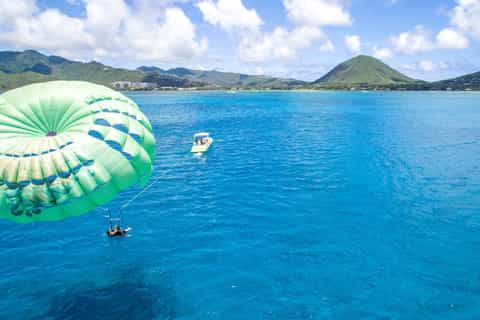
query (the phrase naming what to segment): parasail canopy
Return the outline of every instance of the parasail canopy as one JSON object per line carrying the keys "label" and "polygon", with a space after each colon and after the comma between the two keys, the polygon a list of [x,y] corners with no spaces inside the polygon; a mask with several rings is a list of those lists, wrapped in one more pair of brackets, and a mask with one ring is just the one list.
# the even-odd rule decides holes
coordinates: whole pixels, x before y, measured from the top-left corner
{"label": "parasail canopy", "polygon": [[133,185],[147,183],[152,171],[152,164],[155,154],[155,141],[149,121],[132,100],[121,94],[106,87],[85,82],[71,81],[55,81],[30,85],[6,92],[0,96],[0,217],[23,223],[38,221],[52,221],[83,214],[110,201],[121,191]]}

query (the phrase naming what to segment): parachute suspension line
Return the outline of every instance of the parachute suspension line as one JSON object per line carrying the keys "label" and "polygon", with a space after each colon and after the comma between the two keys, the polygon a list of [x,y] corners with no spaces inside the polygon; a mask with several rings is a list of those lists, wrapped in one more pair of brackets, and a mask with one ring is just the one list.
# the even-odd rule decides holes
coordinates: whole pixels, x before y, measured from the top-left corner
{"label": "parachute suspension line", "polygon": [[100,208],[106,212],[106,215],[104,215],[104,218],[108,219],[108,221],[110,229],[113,229],[114,224],[112,223],[115,222],[119,222],[119,226],[123,224],[123,218],[121,210],[119,213],[119,217],[118,218],[114,218],[112,215],[111,210],[108,208]]}
{"label": "parachute suspension line", "polygon": [[120,212],[127,207],[134,201],[138,198],[149,189],[154,185],[162,178],[165,176],[163,175],[159,175],[155,180],[141,190],[139,193],[134,196],[120,207]]}
{"label": "parachute suspension line", "polygon": [[109,229],[110,230],[114,229],[113,228],[113,223],[112,223],[114,219],[112,217],[111,211],[107,208],[100,208],[102,209],[108,214],[104,216],[104,217],[108,219]]}
{"label": "parachute suspension line", "polygon": [[107,209],[108,211],[108,213],[109,217],[108,215],[109,221],[109,229],[111,230],[113,229],[112,220],[111,211]]}
{"label": "parachute suspension line", "polygon": [[123,210],[127,207],[149,189],[154,185],[162,178],[166,175],[159,175],[157,178],[130,199],[119,208],[119,217],[117,218],[113,218],[110,209],[106,208],[101,208],[108,213],[104,216],[109,220],[109,225],[110,229],[113,229],[113,221],[119,221],[119,225],[123,225]]}

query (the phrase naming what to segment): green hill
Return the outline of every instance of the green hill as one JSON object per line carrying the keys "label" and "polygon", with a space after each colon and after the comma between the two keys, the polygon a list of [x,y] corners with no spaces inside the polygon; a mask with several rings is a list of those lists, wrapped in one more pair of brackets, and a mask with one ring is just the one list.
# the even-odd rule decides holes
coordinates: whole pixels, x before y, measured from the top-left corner
{"label": "green hill", "polygon": [[10,74],[0,71],[0,92],[5,90],[22,86],[27,84],[52,80],[55,78],[33,72],[24,72],[17,74]]}
{"label": "green hill", "polygon": [[324,76],[313,83],[314,85],[321,86],[366,86],[377,85],[382,86],[412,83],[417,81],[406,76],[390,67],[378,59],[368,56],[360,55],[338,65]]}
{"label": "green hill", "polygon": [[480,72],[475,72],[477,73],[468,74],[457,78],[440,81],[430,83],[429,86],[431,90],[480,90]]}
{"label": "green hill", "polygon": [[192,81],[186,78],[154,72],[150,72],[144,75],[142,82],[155,83],[159,87],[165,87],[184,88],[199,87],[203,87],[206,85],[205,83]]}
{"label": "green hill", "polygon": [[286,88],[302,85],[306,82],[290,79],[283,79],[226,72],[193,70],[185,68],[177,68],[165,70],[155,67],[141,67],[136,70],[131,70],[110,67],[98,62],[93,61],[87,63],[69,60],[58,56],[47,56],[33,50],[27,50],[22,52],[8,51],[0,52],[0,90],[13,88],[31,83],[52,80],[84,80],[110,86],[113,82],[120,81],[147,82],[154,83],[161,87],[223,87]]}
{"label": "green hill", "polygon": [[143,67],[136,69],[146,73],[155,73],[165,75],[171,75],[187,79],[195,83],[203,83],[208,86],[227,87],[235,87],[284,88],[295,86],[300,86],[306,84],[306,82],[292,79],[283,79],[271,77],[244,74],[227,72],[196,70],[184,68],[177,68],[165,70],[159,68],[142,66]]}
{"label": "green hill", "polygon": [[32,50],[20,52],[6,51],[0,53],[0,89],[8,89],[31,83],[52,80],[86,80],[100,84],[109,85],[115,81],[141,81],[145,75],[141,72],[109,67],[97,62],[92,62],[86,63],[68,60],[57,56],[47,56]]}

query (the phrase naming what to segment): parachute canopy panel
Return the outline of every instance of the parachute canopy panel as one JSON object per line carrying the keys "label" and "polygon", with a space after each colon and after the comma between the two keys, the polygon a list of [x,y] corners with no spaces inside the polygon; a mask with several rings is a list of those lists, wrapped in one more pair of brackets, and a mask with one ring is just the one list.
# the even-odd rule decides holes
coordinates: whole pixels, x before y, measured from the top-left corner
{"label": "parachute canopy panel", "polygon": [[150,177],[152,170],[152,162],[155,155],[155,141],[150,123],[134,102],[122,94],[103,86],[77,81],[54,81],[27,86],[6,92],[0,96],[0,217],[22,223],[59,220],[70,216],[81,215],[112,200],[119,192],[137,183],[145,183]]}

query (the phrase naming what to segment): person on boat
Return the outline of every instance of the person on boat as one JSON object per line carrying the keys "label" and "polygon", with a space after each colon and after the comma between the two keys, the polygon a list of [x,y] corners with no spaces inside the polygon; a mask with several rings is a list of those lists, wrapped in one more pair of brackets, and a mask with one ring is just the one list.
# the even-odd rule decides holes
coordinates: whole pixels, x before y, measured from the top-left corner
{"label": "person on boat", "polygon": [[122,229],[118,226],[114,226],[116,227],[110,227],[108,231],[107,229],[107,235],[110,237],[121,236],[125,236],[128,232],[128,230],[126,229]]}

